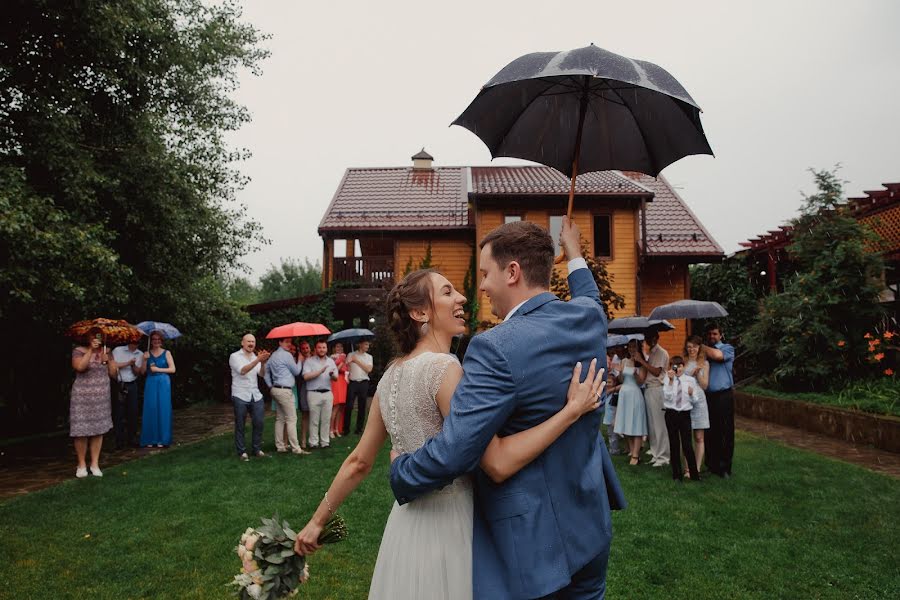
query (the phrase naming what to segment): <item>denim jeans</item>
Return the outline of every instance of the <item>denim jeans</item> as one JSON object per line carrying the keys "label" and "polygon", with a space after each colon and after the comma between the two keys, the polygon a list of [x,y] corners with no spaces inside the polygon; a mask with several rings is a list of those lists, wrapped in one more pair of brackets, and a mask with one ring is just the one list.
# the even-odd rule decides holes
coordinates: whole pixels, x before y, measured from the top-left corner
{"label": "denim jeans", "polygon": [[232,396],[234,408],[235,418],[235,445],[238,456],[246,453],[245,440],[245,425],[247,413],[250,413],[252,425],[252,454],[254,455],[261,451],[265,409],[264,401],[246,402]]}

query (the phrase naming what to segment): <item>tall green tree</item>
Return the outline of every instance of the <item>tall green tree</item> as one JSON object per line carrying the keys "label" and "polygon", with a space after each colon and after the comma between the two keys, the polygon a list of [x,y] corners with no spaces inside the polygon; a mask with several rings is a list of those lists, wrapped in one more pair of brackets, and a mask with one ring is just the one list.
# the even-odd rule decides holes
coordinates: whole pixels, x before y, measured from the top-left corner
{"label": "tall green tree", "polygon": [[[245,183],[234,164],[246,154],[226,145],[225,135],[250,119],[248,112],[231,99],[239,68],[255,71],[267,52],[259,46],[265,37],[242,20],[234,3],[212,4],[197,0],[123,0],[115,2],[31,0],[7,0],[0,26],[0,255],[0,324],[21,343],[19,355],[0,372],[0,407],[32,422],[37,403],[29,405],[26,398],[42,397],[39,408],[53,420],[66,413],[65,387],[71,375],[65,359],[34,366],[33,356],[47,357],[48,345],[65,354],[66,344],[59,337],[68,322],[97,315],[175,321],[186,334],[178,349],[203,353],[210,343],[203,331],[206,317],[191,308],[207,306],[212,314],[236,316],[214,278],[233,269],[241,256],[261,243],[258,227],[235,202],[235,193]],[[176,379],[183,397],[212,389],[208,381],[184,375],[180,367]],[[53,387],[37,391],[30,386],[35,383]]]}
{"label": "tall green tree", "polygon": [[740,345],[744,334],[758,318],[760,297],[753,285],[749,276],[747,260],[745,256],[739,255],[724,259],[721,263],[694,265],[690,266],[691,297],[698,300],[715,301],[724,307],[730,316],[715,320],[724,329],[727,340],[732,344]]}
{"label": "tall green tree", "polygon": [[291,259],[282,259],[279,265],[272,265],[260,278],[259,294],[260,302],[266,302],[275,300],[305,296],[318,293],[322,290],[322,271],[318,263],[312,264],[307,258],[303,262]]}
{"label": "tall green tree", "polygon": [[747,346],[777,385],[789,389],[819,389],[845,383],[847,377],[860,377],[868,372],[865,334],[872,331],[883,313],[877,297],[882,289],[883,258],[871,250],[876,246],[877,238],[870,228],[853,218],[843,201],[842,183],[835,170],[811,170],[818,192],[807,196],[800,216],[793,221],[792,243],[787,250],[796,272],[786,280],[783,293],[772,294],[765,298],[759,320],[748,330],[745,340]]}

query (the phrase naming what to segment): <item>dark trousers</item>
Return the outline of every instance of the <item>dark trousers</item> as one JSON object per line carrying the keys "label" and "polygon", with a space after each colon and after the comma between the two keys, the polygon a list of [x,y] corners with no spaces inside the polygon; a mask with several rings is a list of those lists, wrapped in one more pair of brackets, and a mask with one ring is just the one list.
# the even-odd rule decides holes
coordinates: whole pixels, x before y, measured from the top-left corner
{"label": "dark trousers", "polygon": [[672,470],[673,479],[683,479],[683,470],[681,462],[681,451],[683,451],[691,478],[695,480],[699,478],[695,455],[692,446],[692,433],[690,411],[678,411],[670,409],[665,409],[665,421],[670,447],[670,462]]}
{"label": "dark trousers", "polygon": [[249,411],[251,417],[252,427],[252,454],[254,455],[261,451],[263,431],[265,406],[264,401],[246,402],[232,396],[234,408],[235,418],[235,445],[237,453],[240,456],[246,452],[245,441],[245,427],[246,417]]}
{"label": "dark trousers", "polygon": [[365,418],[369,384],[368,380],[362,381],[350,381],[348,387],[346,403],[344,410],[343,423],[343,432],[349,433],[351,422],[351,418],[354,402],[358,402],[358,413],[355,433],[361,434],[365,426]]}
{"label": "dark trousers", "polygon": [[710,427],[705,434],[706,462],[710,472],[720,475],[731,474],[734,449],[734,402],[732,389],[706,393],[710,420]]}
{"label": "dark trousers", "polygon": [[601,600],[605,599],[606,583],[606,576],[609,553],[608,549],[593,559],[584,567],[574,574],[570,583],[566,587],[540,599],[541,600]]}
{"label": "dark trousers", "polygon": [[120,382],[116,381],[114,387],[113,401],[112,408],[116,448],[123,448],[129,445],[138,446],[138,435],[139,403],[137,382]]}

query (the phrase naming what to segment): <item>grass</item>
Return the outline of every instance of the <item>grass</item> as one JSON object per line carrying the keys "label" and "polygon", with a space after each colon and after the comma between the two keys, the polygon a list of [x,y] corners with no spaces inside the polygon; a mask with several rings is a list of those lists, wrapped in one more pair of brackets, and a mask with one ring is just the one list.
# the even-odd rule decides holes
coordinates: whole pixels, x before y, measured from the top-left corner
{"label": "grass", "polygon": [[816,404],[827,405],[876,414],[900,417],[900,378],[892,377],[882,377],[877,379],[850,382],[842,388],[828,392],[787,392],[756,385],[741,386],[740,391],[748,393],[790,400],[797,400]]}
{"label": "grass", "polygon": [[[610,598],[900,598],[900,481],[744,434],[738,434],[735,475],[729,482],[711,477],[699,483],[673,484],[666,469],[627,466],[621,456],[614,458],[631,506],[613,516],[615,533],[609,567],[608,589]],[[306,457],[283,455],[241,463],[234,458],[230,435],[219,437],[108,469],[103,479],[69,480],[57,486],[0,504],[0,530],[5,533],[0,563],[0,598],[226,598],[226,585],[240,565],[232,550],[243,528],[276,511],[300,528],[312,511],[356,437],[338,439],[332,449]],[[312,578],[297,597],[305,599],[365,599],[381,536],[393,499],[385,477],[388,456],[384,450],[374,473],[341,508],[352,534],[349,540],[329,547],[311,559]],[[266,446],[271,448],[272,422],[268,421]]]}

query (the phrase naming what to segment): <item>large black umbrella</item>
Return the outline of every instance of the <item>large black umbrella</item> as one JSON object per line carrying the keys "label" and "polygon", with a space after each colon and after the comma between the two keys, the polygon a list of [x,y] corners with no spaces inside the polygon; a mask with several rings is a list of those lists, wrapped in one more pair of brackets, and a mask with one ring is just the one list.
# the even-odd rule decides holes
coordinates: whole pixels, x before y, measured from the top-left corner
{"label": "large black umbrella", "polygon": [[655,307],[648,318],[653,319],[698,319],[727,317],[728,313],[719,303],[710,301],[703,301],[686,299]]}
{"label": "large black umbrella", "polygon": [[634,316],[614,319],[608,323],[608,333],[625,334],[647,333],[649,331],[667,331],[675,329],[674,325],[665,320],[652,320],[643,316]]}
{"label": "large black umbrella", "polygon": [[486,84],[464,112],[452,123],[472,130],[488,147],[493,157],[504,156],[526,159],[553,167],[571,177],[568,212],[571,217],[576,176],[582,173],[611,169],[632,170],[655,176],[668,165],[690,154],[713,154],[701,125],[698,106],[679,82],[663,68],[649,62],[627,58],[592,45],[564,52],[541,52],[524,55],[508,64]]}

